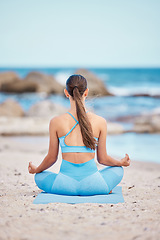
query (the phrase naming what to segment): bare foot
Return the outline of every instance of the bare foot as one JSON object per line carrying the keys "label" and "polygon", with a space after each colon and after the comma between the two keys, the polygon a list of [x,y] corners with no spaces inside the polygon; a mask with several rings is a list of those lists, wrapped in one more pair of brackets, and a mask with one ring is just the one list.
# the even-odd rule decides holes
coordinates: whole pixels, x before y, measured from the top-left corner
{"label": "bare foot", "polygon": [[112,189],[109,193],[110,195],[112,193]]}

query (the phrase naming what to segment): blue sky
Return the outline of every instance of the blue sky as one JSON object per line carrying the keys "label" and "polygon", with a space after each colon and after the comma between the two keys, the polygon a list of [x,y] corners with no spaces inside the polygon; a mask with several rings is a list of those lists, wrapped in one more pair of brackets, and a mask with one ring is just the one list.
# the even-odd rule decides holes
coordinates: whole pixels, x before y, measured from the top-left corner
{"label": "blue sky", "polygon": [[82,1],[71,0],[0,0],[0,67],[11,66],[15,67],[19,66],[62,67],[156,67],[160,67],[160,7],[160,0],[154,0],[80,0]]}

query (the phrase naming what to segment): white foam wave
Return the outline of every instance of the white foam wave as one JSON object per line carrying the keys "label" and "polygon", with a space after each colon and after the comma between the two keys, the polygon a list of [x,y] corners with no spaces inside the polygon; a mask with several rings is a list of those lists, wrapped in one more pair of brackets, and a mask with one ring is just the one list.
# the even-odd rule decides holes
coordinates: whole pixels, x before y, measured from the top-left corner
{"label": "white foam wave", "polygon": [[60,84],[65,85],[66,81],[71,74],[72,74],[74,73],[67,71],[69,72],[64,71],[66,72],[59,72],[56,74],[55,75],[56,80],[60,83]]}
{"label": "white foam wave", "polygon": [[115,95],[118,96],[130,96],[136,94],[147,94],[151,96],[153,96],[160,95],[160,87],[149,87],[151,88],[147,87],[148,88],[144,87],[134,87],[136,88],[132,87],[128,88],[116,87],[108,87],[109,91]]}

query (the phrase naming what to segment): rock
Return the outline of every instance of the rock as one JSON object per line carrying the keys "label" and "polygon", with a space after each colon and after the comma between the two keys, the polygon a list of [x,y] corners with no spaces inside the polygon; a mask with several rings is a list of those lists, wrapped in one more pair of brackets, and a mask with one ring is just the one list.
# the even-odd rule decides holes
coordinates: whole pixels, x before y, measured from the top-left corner
{"label": "rock", "polygon": [[16,116],[14,117],[18,116],[20,117],[24,116],[24,112],[22,108],[15,100],[11,99],[7,99],[6,101],[0,104],[0,116],[4,116],[11,117]]}
{"label": "rock", "polygon": [[134,93],[136,94],[132,94],[131,97],[151,97],[153,96],[148,93]]}
{"label": "rock", "polygon": [[43,135],[48,135],[49,133],[49,123],[50,119],[48,118],[41,118],[35,117],[37,118],[29,117],[9,117],[11,118],[5,117],[0,117],[0,135],[6,136],[30,135],[38,135],[36,136]]}
{"label": "rock", "polygon": [[133,97],[149,97],[160,98],[160,94],[156,94],[142,93],[137,93],[130,96]]}
{"label": "rock", "polygon": [[[30,135],[39,136],[48,135],[49,133],[49,123],[51,119],[51,118],[55,116],[53,114],[52,117],[48,117],[48,115],[45,117],[9,117],[11,118],[5,117],[0,117],[0,135],[6,136]],[[109,121],[108,126],[108,134],[112,134],[121,133],[123,132],[123,129],[121,125],[114,123],[110,123]]]}
{"label": "rock", "polygon": [[89,91],[89,96],[112,96],[114,95],[110,93],[107,89],[102,80],[97,77],[96,75],[89,71],[85,69],[78,69],[75,73],[75,74],[79,74],[83,76],[87,79]]}
{"label": "rock", "polygon": [[125,131],[122,125],[117,123],[113,123],[108,121],[107,124],[107,134],[118,134],[126,132]]}
{"label": "rock", "polygon": [[30,72],[26,77],[24,80],[28,82],[29,82],[37,84],[37,88],[36,91],[38,92],[42,92],[53,93],[62,94],[64,89],[64,86],[57,82],[53,76],[44,74],[43,73],[35,72]]}
{"label": "rock", "polygon": [[18,81],[16,80],[20,80],[19,79],[18,75],[14,72],[4,72],[0,73],[0,89],[1,91],[2,84],[7,83],[7,84],[13,82]]}
{"label": "rock", "polygon": [[66,108],[59,104],[56,104],[48,100],[44,100],[44,101],[39,102],[35,104],[30,108],[26,114],[26,116],[39,117],[51,117],[65,113],[67,111]]}
{"label": "rock", "polygon": [[148,125],[135,125],[133,128],[133,132],[140,133],[153,133],[154,132],[152,127]]}
{"label": "rock", "polygon": [[37,72],[30,72],[23,80],[18,78],[14,78],[14,81],[2,81],[1,90],[1,91],[6,92],[24,93],[27,92],[45,92],[49,94],[52,93],[63,94],[64,86],[63,86],[55,80],[56,79],[52,76]]}
{"label": "rock", "polygon": [[120,116],[113,119],[115,121],[122,122],[133,123],[134,121],[139,115],[128,115],[124,116]]}
{"label": "rock", "polygon": [[133,185],[129,187],[127,188],[129,189],[136,187]]}
{"label": "rock", "polygon": [[37,84],[33,82],[28,82],[24,80],[19,80],[21,79],[17,80],[16,81],[2,84],[1,90],[4,92],[9,92],[20,93],[31,92],[35,92],[37,89]]}
{"label": "rock", "polygon": [[150,113],[148,114],[142,115],[136,118],[135,119],[134,124],[133,131],[138,132],[155,133],[160,133],[160,115],[159,113],[155,114],[157,113]]}

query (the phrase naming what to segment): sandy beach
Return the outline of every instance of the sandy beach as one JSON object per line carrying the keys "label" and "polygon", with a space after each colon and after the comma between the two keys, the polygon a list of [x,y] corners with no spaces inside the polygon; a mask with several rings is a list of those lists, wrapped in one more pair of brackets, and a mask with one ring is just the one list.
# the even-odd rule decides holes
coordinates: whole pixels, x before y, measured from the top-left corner
{"label": "sandy beach", "polygon": [[[24,1],[0,0],[0,148],[0,240],[160,240],[160,43],[160,33],[159,29],[160,21],[160,1],[156,0],[150,1],[141,0],[127,1],[60,1],[44,0]],[[121,202],[117,204],[109,203],[86,203],[70,204],[66,203],[32,204],[41,190],[37,186],[34,179],[35,175],[28,172],[29,161],[36,166],[40,165],[44,159],[57,158],[57,142],[60,142],[58,159],[55,164],[46,170],[58,173],[62,162],[61,148],[64,154],[64,159],[68,160],[66,156],[68,152],[73,160],[78,163],[85,155],[91,162],[75,167],[64,161],[64,167],[56,184],[45,187],[52,187],[59,191],[59,182],[62,187],[61,193],[67,189],[77,194],[92,194],[97,187],[112,188],[108,178],[112,176],[116,183],[121,176],[122,169],[116,168],[103,172],[108,173],[106,182],[95,171],[95,164],[91,158],[96,145],[98,145],[98,158],[101,163],[107,160],[108,164],[115,165],[119,159],[124,167],[124,175],[116,194],[115,188],[111,196],[102,196],[111,202],[112,197]],[[65,170],[71,177],[73,173],[76,180],[71,182],[69,177],[65,176]],[[95,161],[99,170],[105,168],[105,165],[99,164],[95,156]],[[80,167],[84,166],[82,173],[83,179],[78,175]],[[47,183],[54,175],[45,177]],[[31,163],[30,172],[34,172],[34,167]],[[92,183],[89,172],[94,174]],[[93,140],[98,136],[98,143]],[[68,171],[67,165],[72,166]],[[74,201],[72,197],[67,201]],[[49,200],[52,196],[46,195]],[[98,196],[93,196],[96,201]],[[113,158],[107,158],[107,154]]]}
{"label": "sandy beach", "polygon": [[[123,169],[125,170],[124,177],[121,183],[125,203],[114,204],[73,204],[55,203],[34,205],[33,200],[41,190],[38,189],[34,182],[34,175],[28,174],[28,162],[30,161],[38,165],[43,159],[47,153],[49,140],[47,137],[27,137],[23,136],[17,137],[4,137],[0,136],[0,177],[1,189],[0,198],[1,202],[0,207],[0,240],[6,240],[21,239],[25,240],[30,239],[48,240],[53,239],[107,239],[124,239],[122,240],[149,239],[158,240],[160,235],[160,165],[155,163],[136,162],[133,158],[130,167]],[[58,172],[61,161],[60,156],[58,160],[49,170]],[[102,168],[102,165],[98,165],[98,168]]]}

